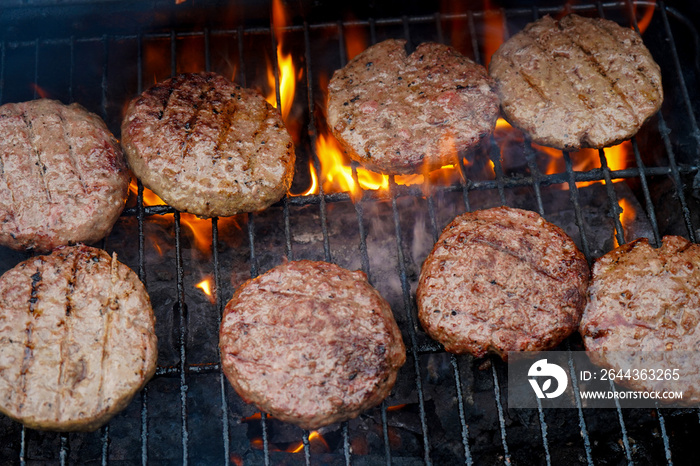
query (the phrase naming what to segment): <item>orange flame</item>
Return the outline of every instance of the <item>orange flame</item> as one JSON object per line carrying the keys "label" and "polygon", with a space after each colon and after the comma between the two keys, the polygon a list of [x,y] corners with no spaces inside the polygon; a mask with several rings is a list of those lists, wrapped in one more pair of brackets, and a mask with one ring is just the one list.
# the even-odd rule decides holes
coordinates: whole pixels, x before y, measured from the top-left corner
{"label": "orange flame", "polygon": [[490,62],[492,56],[498,49],[504,41],[505,32],[504,29],[503,16],[501,10],[492,9],[490,0],[484,0],[484,25],[483,62],[486,67]]}
{"label": "orange flame", "polygon": [[35,83],[31,83],[30,87],[32,88],[32,89],[40,98],[45,99],[50,97],[48,92]]}
{"label": "orange flame", "polygon": [[[296,83],[296,70],[290,53],[283,53],[283,37],[280,28],[286,26],[287,22],[286,15],[281,0],[273,0],[272,19],[275,29],[275,36],[277,40],[277,45],[276,56],[279,73],[279,81],[281,108],[282,117],[285,123],[290,112],[294,98]],[[277,101],[275,83],[275,76],[273,67],[268,66],[268,86],[272,89],[265,98],[273,107],[277,108],[278,103]]]}
{"label": "orange flame", "polygon": [[346,50],[347,60],[350,60],[367,48],[368,41],[364,30],[359,27],[350,27],[346,29]]}
{"label": "orange flame", "polygon": [[[330,451],[328,444],[318,431],[311,431],[308,438],[310,444],[317,448],[327,452]],[[299,442],[299,444],[295,446],[290,446],[286,451],[292,453],[297,453],[301,451],[304,447],[303,442]]]}
{"label": "orange flame", "polygon": [[[193,237],[195,247],[201,252],[207,254],[211,253],[212,237],[212,223],[211,219],[204,219],[192,214],[184,213],[180,213],[180,224],[186,226],[189,230]],[[167,205],[162,199],[148,188],[144,187],[143,192],[143,200],[144,206]],[[234,217],[219,218],[219,230],[231,226],[240,229],[240,226]],[[130,192],[137,196],[138,193],[137,182],[133,177],[129,187]],[[153,242],[160,255],[161,249],[156,240]],[[167,214],[163,216],[164,218],[173,214]]]}
{"label": "orange flame", "polygon": [[215,302],[215,298],[212,292],[212,287],[213,281],[211,277],[207,277],[194,286],[201,289],[206,296],[207,296],[209,300],[213,305]]}
{"label": "orange flame", "polygon": [[[641,19],[639,19],[637,24],[639,29],[640,34],[643,34],[650,24],[655,10],[655,0],[652,4],[648,5]],[[634,7],[634,14],[636,18],[637,6],[635,2]]]}
{"label": "orange flame", "polygon": [[622,211],[619,215],[620,224],[623,226],[623,230],[627,230],[636,220],[637,216],[637,213],[632,203],[627,199],[623,197],[619,200],[618,204]]}

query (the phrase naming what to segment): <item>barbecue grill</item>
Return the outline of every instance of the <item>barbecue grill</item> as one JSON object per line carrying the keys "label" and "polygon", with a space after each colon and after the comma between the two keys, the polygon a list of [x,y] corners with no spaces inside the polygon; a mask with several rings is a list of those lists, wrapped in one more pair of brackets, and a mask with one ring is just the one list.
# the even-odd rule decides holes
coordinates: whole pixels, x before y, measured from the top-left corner
{"label": "barbecue grill", "polygon": [[[157,374],[126,410],[97,432],[64,434],[34,431],[0,417],[0,458],[12,463],[217,464],[637,464],[690,463],[695,456],[694,443],[700,433],[700,413],[694,409],[584,410],[575,384],[576,410],[511,409],[507,406],[506,367],[500,360],[450,355],[425,335],[416,319],[414,292],[421,264],[442,228],[459,212],[504,204],[534,210],[568,231],[590,261],[623,242],[645,235],[658,245],[663,234],[678,234],[697,241],[700,132],[698,125],[698,34],[689,12],[658,1],[546,4],[487,9],[407,4],[404,11],[370,6],[351,15],[319,6],[287,5],[286,21],[271,23],[270,6],[194,0],[141,2],[17,1],[9,3],[0,19],[5,31],[0,38],[0,102],[44,97],[79,103],[103,117],[116,136],[127,101],[155,82],[180,72],[213,70],[264,93],[285,111],[281,54],[293,57],[296,89],[286,121],[295,140],[298,170],[289,195],[266,211],[223,219],[199,220],[158,203],[139,182],[112,234],[99,245],[133,268],[146,284],[156,313],[159,354]],[[478,152],[461,159],[446,182],[441,175],[423,176],[422,183],[389,176],[378,190],[363,185],[361,167],[348,163],[345,173],[354,191],[324,183],[323,141],[327,141],[323,105],[325,86],[332,72],[347,62],[359,42],[366,46],[389,37],[404,38],[414,45],[426,40],[448,43],[476,61],[485,62],[499,40],[545,14],[560,15],[568,11],[612,19],[639,29],[663,72],[665,99],[662,109],[625,147],[626,165],[611,164],[611,149],[582,153],[552,152],[533,145],[517,131],[502,125]],[[222,375],[218,353],[218,324],[225,303],[240,284],[286,259],[324,260],[364,272],[390,302],[407,346],[407,359],[391,397],[354,420],[309,432],[277,420],[242,402]],[[32,255],[0,248],[0,273]],[[575,335],[558,349],[568,352],[583,348]]]}

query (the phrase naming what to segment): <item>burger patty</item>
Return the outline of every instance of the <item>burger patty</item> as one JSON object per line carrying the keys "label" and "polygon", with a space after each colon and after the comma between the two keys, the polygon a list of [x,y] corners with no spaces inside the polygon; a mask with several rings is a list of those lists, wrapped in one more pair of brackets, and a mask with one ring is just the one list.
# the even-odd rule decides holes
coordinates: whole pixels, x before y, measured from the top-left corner
{"label": "burger patty", "polygon": [[143,184],[176,209],[205,217],[227,216],[264,209],[283,197],[289,188],[293,177],[295,156],[292,140],[283,123],[278,111],[252,90],[243,88],[214,73],[195,73],[180,75],[155,85],[130,102],[122,126],[122,142],[130,167]]}
{"label": "burger patty", "polygon": [[303,260],[281,265],[243,284],[226,306],[220,331],[220,346],[223,370],[238,394],[246,401],[281,420],[312,429],[358,416],[363,411],[379,404],[392,390],[399,368],[405,363],[405,346],[389,305],[369,283],[361,271],[352,272],[330,263]]}
{"label": "burger patty", "polygon": [[423,43],[410,55],[406,54],[404,40],[386,40],[369,48],[354,58],[343,68],[335,72],[329,84],[328,121],[331,131],[351,157],[371,170],[389,174],[413,173],[437,169],[443,165],[456,163],[459,153],[472,149],[486,136],[492,132],[498,115],[498,98],[494,90],[494,83],[487,74],[485,69],[451,48],[437,43]]}
{"label": "burger patty", "polygon": [[[691,404],[700,402],[700,356],[700,333],[697,326],[700,320],[700,247],[679,236],[665,236],[659,249],[652,248],[645,237],[622,246],[599,258],[594,264],[588,304],[581,320],[580,329],[586,349],[594,363],[604,367],[618,369],[679,369],[681,378],[677,380],[617,379],[629,387],[641,390],[673,389],[684,391],[682,403]],[[688,358],[689,351],[695,355]]]}
{"label": "burger patty", "polygon": [[19,250],[28,249],[44,252],[59,246],[79,242],[95,242],[108,234],[125,206],[130,176],[119,144],[101,119],[78,104],[65,105],[55,100],[42,99],[20,103],[9,103],[0,107],[0,244]]}
{"label": "burger patty", "polygon": [[155,372],[157,354],[154,317],[146,290],[133,271],[103,251],[82,245],[59,247],[50,255],[33,257],[21,263],[0,277],[0,412],[34,429],[66,431],[89,431],[97,429],[124,408]]}
{"label": "burger patty", "polygon": [[584,148],[600,148],[616,144],[635,135],[642,125],[661,108],[663,97],[660,69],[643,43],[641,36],[630,28],[624,28],[609,20],[587,18],[571,14],[557,21],[548,16],[530,24],[503,44],[493,56],[489,66],[489,73],[495,78],[503,112],[510,123],[524,131],[537,143],[565,150]]}
{"label": "burger patty", "polygon": [[469,353],[478,357],[494,352],[507,360],[507,351],[530,351],[551,349],[576,330],[585,304],[589,273],[587,262],[572,240],[558,227],[546,221],[536,213],[507,207],[491,209],[466,213],[456,218],[446,227],[423,265],[417,291],[418,315],[423,327],[430,336],[444,345],[447,351],[458,354]]}

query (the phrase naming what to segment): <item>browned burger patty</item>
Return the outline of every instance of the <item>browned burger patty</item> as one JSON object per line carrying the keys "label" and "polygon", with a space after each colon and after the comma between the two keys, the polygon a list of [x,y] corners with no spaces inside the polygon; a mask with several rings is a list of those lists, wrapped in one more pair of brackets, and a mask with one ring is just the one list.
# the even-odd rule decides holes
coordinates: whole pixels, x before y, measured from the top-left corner
{"label": "browned burger patty", "polygon": [[331,131],[352,158],[372,170],[389,174],[411,173],[432,170],[457,161],[458,153],[471,149],[493,130],[498,114],[498,98],[493,89],[494,85],[484,68],[447,46],[435,43],[423,43],[411,54],[407,56],[403,40],[386,40],[367,49],[334,74],[329,84],[328,121]]}
{"label": "browned burger patty", "polygon": [[95,242],[108,234],[124,208],[130,176],[119,144],[101,119],[78,104],[64,105],[58,101],[43,99],[26,102],[6,104],[0,107],[0,244],[19,250],[30,249],[45,252],[58,246],[78,242]]}
{"label": "browned burger patty", "polygon": [[220,346],[223,370],[234,388],[243,399],[279,419],[312,429],[358,416],[361,412],[378,404],[391,392],[399,369],[405,361],[405,349],[401,335],[389,305],[369,283],[361,271],[352,272],[330,263],[306,261],[285,263],[258,277],[243,284],[226,306],[220,332]]}
{"label": "browned burger patty", "polygon": [[493,56],[488,71],[496,80],[502,108],[507,120],[528,134],[537,143],[565,150],[584,148],[600,148],[616,144],[636,134],[645,121],[660,109],[663,98],[660,69],[643,43],[641,36],[630,28],[624,28],[609,20],[587,18],[571,14],[557,21],[548,16],[530,24],[503,44]]}
{"label": "browned burger patty", "polygon": [[462,214],[446,227],[423,265],[417,291],[418,315],[423,327],[431,337],[443,344],[448,352],[470,353],[479,358],[490,352],[507,359],[507,351],[530,351],[551,349],[576,330],[585,304],[589,273],[587,262],[572,240],[559,228],[533,212],[503,207]]}
{"label": "browned burger patty", "polygon": [[21,263],[0,277],[0,412],[32,428],[65,431],[88,431],[95,430],[124,408],[155,372],[157,354],[154,317],[146,291],[135,273],[102,250],[80,245],[57,248],[51,255],[34,257]]}
{"label": "browned burger patty", "polygon": [[174,208],[204,217],[227,216],[264,209],[284,196],[290,185],[293,176],[295,155],[292,140],[285,128],[278,111],[252,90],[243,88],[214,73],[182,74],[155,85],[130,102],[122,127],[122,142],[130,167],[142,183]]}
{"label": "browned burger patty", "polygon": [[[684,391],[682,403],[700,402],[700,357],[685,357],[689,352],[700,353],[700,333],[697,328],[700,318],[700,246],[677,236],[665,236],[659,249],[652,248],[645,237],[619,247],[598,259],[594,264],[588,302],[580,324],[580,332],[593,362],[604,367],[619,369],[636,368],[680,369],[680,386],[673,385],[673,380],[619,380],[629,387],[641,390],[656,390],[662,388],[680,389]],[[645,352],[643,361],[631,352]]]}

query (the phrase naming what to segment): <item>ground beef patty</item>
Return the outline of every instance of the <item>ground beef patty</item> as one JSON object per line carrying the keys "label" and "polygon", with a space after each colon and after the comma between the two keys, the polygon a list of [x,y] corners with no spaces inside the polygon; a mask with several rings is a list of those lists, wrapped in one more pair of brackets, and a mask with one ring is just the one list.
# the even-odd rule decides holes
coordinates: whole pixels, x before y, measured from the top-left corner
{"label": "ground beef patty", "polygon": [[493,89],[494,85],[484,68],[447,46],[435,43],[423,43],[411,54],[407,56],[403,40],[386,40],[367,49],[334,74],[329,84],[328,121],[331,131],[352,158],[372,170],[389,174],[413,173],[439,168],[443,165],[456,163],[459,152],[466,151],[476,146],[482,138],[492,132],[498,115],[498,98]]}
{"label": "ground beef patty", "polygon": [[78,245],[58,248],[51,255],[34,257],[21,263],[0,277],[0,412],[32,428],[65,431],[86,431],[95,430],[124,408],[155,372],[158,343],[154,331],[154,317],[146,290],[133,271],[100,249]]}
{"label": "ground beef patty", "polygon": [[659,110],[663,99],[660,69],[643,43],[641,36],[630,28],[624,28],[611,21],[599,18],[593,19],[571,14],[557,21],[548,16],[530,24],[503,44],[493,56],[489,66],[489,73],[496,79],[503,112],[510,123],[524,131],[537,143],[565,150],[579,149],[583,147],[600,148],[616,144],[636,134],[644,122]]}
{"label": "ground beef patty", "polygon": [[446,227],[423,265],[417,291],[418,314],[423,327],[431,337],[442,343],[447,351],[455,353],[470,353],[479,358],[489,352],[496,353],[506,360],[508,351],[523,351],[544,350],[554,347],[576,329],[585,304],[589,272],[587,262],[572,240],[558,227],[546,221],[536,213],[507,207],[500,207],[462,214]]}
{"label": "ground beef patty", "polygon": [[227,216],[264,209],[283,197],[290,185],[293,176],[295,155],[292,140],[283,123],[278,111],[252,90],[243,88],[214,73],[195,73],[180,75],[155,85],[130,102],[122,127],[122,143],[132,170],[143,183],[174,208],[205,217]]}
{"label": "ground beef patty", "polygon": [[[700,315],[700,247],[678,236],[665,236],[659,249],[652,248],[645,237],[621,246],[598,259],[594,264],[588,304],[581,320],[580,329],[587,350],[593,362],[603,367],[619,369],[679,369],[682,378],[676,382],[672,380],[636,380],[615,379],[628,387],[641,390],[678,389],[684,391],[682,402],[688,404],[700,402],[700,356],[700,332],[698,326]],[[687,357],[688,352],[693,352],[696,357]]]}
{"label": "ground beef patty", "polygon": [[389,305],[369,283],[361,271],[352,272],[330,263],[306,261],[284,263],[259,277],[243,284],[226,306],[220,332],[220,346],[223,370],[240,397],[277,418],[310,429],[356,417],[363,411],[380,403],[391,391],[399,369],[405,361],[405,346]]}
{"label": "ground beef patty", "polygon": [[65,105],[55,100],[43,99],[20,103],[9,103],[0,107],[0,244],[19,250],[30,249],[45,252],[58,246],[78,242],[94,242],[108,234],[124,208],[130,176],[119,144],[101,119],[78,104]]}

